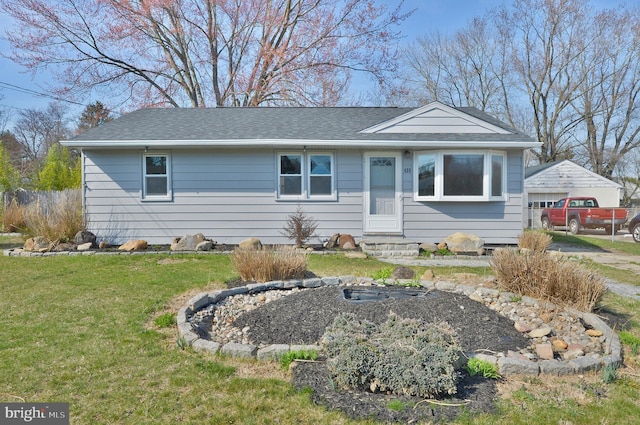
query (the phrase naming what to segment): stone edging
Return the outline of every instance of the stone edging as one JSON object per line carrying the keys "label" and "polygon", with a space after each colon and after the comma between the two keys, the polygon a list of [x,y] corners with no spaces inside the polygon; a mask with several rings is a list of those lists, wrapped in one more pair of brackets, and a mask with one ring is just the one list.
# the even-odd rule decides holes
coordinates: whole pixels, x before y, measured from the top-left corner
{"label": "stone edging", "polygon": [[[261,284],[250,284],[245,286],[199,294],[190,299],[177,313],[177,323],[179,336],[196,351],[201,352],[219,353],[236,357],[264,359],[276,359],[289,351],[308,350],[321,350],[317,345],[297,345],[275,344],[259,348],[254,345],[231,342],[223,345],[213,341],[202,339],[189,321],[190,317],[196,312],[212,303],[216,303],[230,296],[245,294],[253,294],[275,289],[314,288],[325,286],[337,286],[342,284],[377,283],[372,278],[358,278],[354,276],[341,276],[285,281],[274,281]],[[604,356],[600,358],[582,356],[568,361],[552,360],[533,361],[510,357],[501,357],[483,354],[467,353],[468,357],[477,357],[497,365],[501,375],[519,374],[524,375],[565,375],[580,374],[592,371],[598,371],[607,366],[622,365],[622,347],[618,335],[602,320],[594,314],[582,312],[574,309],[566,309],[593,328],[603,332],[604,344]],[[494,289],[444,282],[434,282],[421,280],[420,284],[426,289],[435,289],[450,292],[479,296],[496,295],[506,300],[512,300],[516,295]],[[533,306],[538,305],[538,301],[529,297],[522,297],[521,302]]]}

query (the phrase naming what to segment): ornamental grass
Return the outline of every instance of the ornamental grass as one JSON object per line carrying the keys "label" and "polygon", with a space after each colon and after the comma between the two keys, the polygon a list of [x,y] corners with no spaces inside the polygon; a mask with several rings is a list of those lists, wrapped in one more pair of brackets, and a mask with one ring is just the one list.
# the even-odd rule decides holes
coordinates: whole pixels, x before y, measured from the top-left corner
{"label": "ornamental grass", "polygon": [[549,301],[561,306],[570,307],[589,312],[600,302],[606,290],[604,278],[597,273],[586,268],[576,261],[555,258],[543,252],[528,251],[526,254],[514,249],[501,249],[494,253],[491,262],[500,289],[521,295]]}
{"label": "ornamental grass", "polygon": [[307,269],[307,254],[293,247],[283,246],[273,248],[263,247],[257,250],[250,249],[236,248],[231,255],[231,262],[243,280],[248,281],[265,282],[277,280],[286,280],[303,278]]}

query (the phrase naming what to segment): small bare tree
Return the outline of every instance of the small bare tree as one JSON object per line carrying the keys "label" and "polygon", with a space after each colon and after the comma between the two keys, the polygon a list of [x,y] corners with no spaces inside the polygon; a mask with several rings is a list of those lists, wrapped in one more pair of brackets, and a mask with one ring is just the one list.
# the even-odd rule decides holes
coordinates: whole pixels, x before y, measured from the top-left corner
{"label": "small bare tree", "polygon": [[302,208],[299,205],[295,214],[291,214],[287,219],[285,227],[283,229],[283,234],[289,239],[295,241],[297,247],[301,247],[313,234],[318,226],[317,222],[310,217],[306,215]]}

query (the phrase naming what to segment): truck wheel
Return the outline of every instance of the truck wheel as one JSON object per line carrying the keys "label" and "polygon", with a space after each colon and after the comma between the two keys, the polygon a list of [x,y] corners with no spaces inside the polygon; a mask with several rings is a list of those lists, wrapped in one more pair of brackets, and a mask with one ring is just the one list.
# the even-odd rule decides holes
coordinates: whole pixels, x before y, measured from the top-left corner
{"label": "truck wheel", "polygon": [[631,231],[631,232],[633,239],[636,243],[640,243],[640,224],[636,224]]}
{"label": "truck wheel", "polygon": [[580,229],[580,225],[579,221],[575,218],[571,218],[569,222],[569,229],[570,233],[574,235],[578,234]]}
{"label": "truck wheel", "polygon": [[[605,232],[607,235],[611,235],[613,230],[612,226],[605,226]],[[618,228],[617,225],[615,231],[614,236],[616,232],[617,233]]]}
{"label": "truck wheel", "polygon": [[543,217],[541,220],[543,230],[552,231],[554,230],[553,226],[550,222],[549,218],[547,217]]}

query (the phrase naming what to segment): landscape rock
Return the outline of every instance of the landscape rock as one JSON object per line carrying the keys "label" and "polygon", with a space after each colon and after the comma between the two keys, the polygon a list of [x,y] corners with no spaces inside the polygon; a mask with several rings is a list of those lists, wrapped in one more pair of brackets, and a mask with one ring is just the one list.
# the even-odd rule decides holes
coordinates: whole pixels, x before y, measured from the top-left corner
{"label": "landscape rock", "polygon": [[567,350],[568,346],[567,342],[561,339],[554,339],[556,340],[552,340],[553,351],[556,352]]}
{"label": "landscape rock", "polygon": [[188,234],[180,238],[175,238],[171,246],[171,251],[195,251],[198,244],[209,240],[201,233],[196,233],[198,234],[192,235]]}
{"label": "landscape rock", "polygon": [[419,245],[419,249],[425,252],[433,253],[437,251],[438,250],[438,246],[434,243],[423,243]]}
{"label": "landscape rock", "polygon": [[249,250],[259,250],[262,248],[262,244],[260,240],[257,238],[249,238],[242,241],[238,245],[240,249]]}
{"label": "landscape rock", "polygon": [[342,234],[339,236],[338,243],[340,248],[343,249],[347,250],[351,250],[355,249],[357,245],[356,244],[355,240],[352,235],[348,234]]}
{"label": "landscape rock", "polygon": [[457,232],[444,239],[448,250],[454,253],[476,253],[479,255],[484,255],[484,240],[475,235],[459,232]]}
{"label": "landscape rock", "polygon": [[140,251],[148,249],[148,245],[147,241],[143,240],[129,240],[123,244],[118,247],[118,250],[123,251]]}
{"label": "landscape rock", "polygon": [[78,231],[74,237],[74,243],[79,246],[87,243],[91,244],[89,248],[93,248],[97,247],[96,239],[96,235],[89,231],[85,230],[80,230],[82,231]]}
{"label": "landscape rock", "polygon": [[514,324],[514,327],[520,332],[524,333],[528,333],[532,331],[533,330],[531,326],[528,324],[524,322],[520,321],[516,321]]}
{"label": "landscape rock", "polygon": [[415,278],[415,271],[412,269],[408,267],[404,266],[399,266],[394,269],[391,275],[391,279],[411,279]]}
{"label": "landscape rock", "polygon": [[86,251],[92,248],[93,246],[94,245],[90,242],[88,242],[81,244],[77,245],[76,249],[79,251]]}
{"label": "landscape rock", "polygon": [[539,359],[546,360],[553,360],[554,356],[552,344],[548,343],[543,343],[545,344],[536,344],[535,348],[536,350],[536,355],[537,355]]}
{"label": "landscape rock", "polygon": [[336,234],[333,234],[326,244],[326,248],[329,249],[333,249],[337,247],[338,246],[338,242],[340,235],[339,233],[334,233]]}
{"label": "landscape rock", "polygon": [[435,274],[432,269],[427,269],[423,274],[421,277],[421,280],[433,281],[435,278]]}
{"label": "landscape rock", "polygon": [[30,238],[25,241],[24,248],[23,246],[24,251],[35,252],[45,252],[51,249],[52,243],[47,238],[38,236],[39,237]]}
{"label": "landscape rock", "polygon": [[530,332],[529,333],[529,337],[534,338],[541,338],[548,335],[552,332],[551,328],[547,326],[543,326],[543,327],[536,329],[535,329]]}
{"label": "landscape rock", "polygon": [[51,248],[51,251],[55,252],[59,252],[72,251],[76,249],[76,245],[70,242],[65,242],[56,245]]}
{"label": "landscape rock", "polygon": [[359,252],[347,252],[343,255],[345,255],[345,257],[355,259],[365,259],[368,257],[366,253],[357,251]]}
{"label": "landscape rock", "polygon": [[599,337],[603,335],[603,332],[598,330],[592,329],[588,329],[586,332],[588,336],[593,337]]}
{"label": "landscape rock", "polygon": [[209,251],[212,249],[215,244],[215,242],[210,240],[206,240],[202,242],[201,242],[196,245],[196,251]]}

